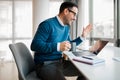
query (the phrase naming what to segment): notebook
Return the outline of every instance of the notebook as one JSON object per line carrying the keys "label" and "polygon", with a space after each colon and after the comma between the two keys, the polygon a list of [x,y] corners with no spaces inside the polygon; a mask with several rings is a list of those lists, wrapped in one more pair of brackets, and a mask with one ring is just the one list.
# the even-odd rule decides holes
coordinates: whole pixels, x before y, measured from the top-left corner
{"label": "notebook", "polygon": [[113,57],[113,60],[118,61],[120,62],[120,57]]}
{"label": "notebook", "polygon": [[96,56],[79,56],[81,57],[76,57],[72,59],[75,61],[76,61],[88,64],[92,65],[105,62],[105,60]]}
{"label": "notebook", "polygon": [[74,55],[78,57],[79,56],[87,55],[92,56],[98,55],[100,51],[104,48],[109,41],[97,40],[99,41],[96,41],[94,45],[88,50],[83,50],[72,52]]}

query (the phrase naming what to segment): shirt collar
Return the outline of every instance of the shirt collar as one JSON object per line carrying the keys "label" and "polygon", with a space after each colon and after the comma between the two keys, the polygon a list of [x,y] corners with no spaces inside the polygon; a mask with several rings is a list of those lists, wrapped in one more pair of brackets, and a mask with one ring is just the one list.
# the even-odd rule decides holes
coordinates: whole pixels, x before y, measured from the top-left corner
{"label": "shirt collar", "polygon": [[57,18],[59,22],[62,26],[65,26],[61,20],[59,16],[57,16]]}

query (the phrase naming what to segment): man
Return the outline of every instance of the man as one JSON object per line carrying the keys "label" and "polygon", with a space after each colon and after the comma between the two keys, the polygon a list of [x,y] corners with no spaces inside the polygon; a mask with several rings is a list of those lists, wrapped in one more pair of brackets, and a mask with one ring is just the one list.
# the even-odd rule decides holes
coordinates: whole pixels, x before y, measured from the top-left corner
{"label": "man", "polygon": [[71,2],[63,2],[60,7],[59,14],[56,16],[52,18],[46,20],[39,24],[37,31],[31,44],[31,48],[34,52],[35,51],[34,59],[36,66],[35,65],[36,72],[38,77],[42,78],[42,80],[66,80],[64,76],[80,76],[76,79],[78,80],[84,78],[81,74],[74,66],[70,61],[66,61],[62,59],[62,51],[69,51],[71,48],[71,42],[76,42],[77,45],[81,43],[83,41],[82,37],[83,39],[89,33],[92,28],[92,26],[90,25],[86,26],[88,27],[84,29],[83,30],[82,36],[77,38],[77,39],[71,41],[70,38],[70,26],[72,22],[76,19],[76,16],[78,12],[78,6],[75,4]]}

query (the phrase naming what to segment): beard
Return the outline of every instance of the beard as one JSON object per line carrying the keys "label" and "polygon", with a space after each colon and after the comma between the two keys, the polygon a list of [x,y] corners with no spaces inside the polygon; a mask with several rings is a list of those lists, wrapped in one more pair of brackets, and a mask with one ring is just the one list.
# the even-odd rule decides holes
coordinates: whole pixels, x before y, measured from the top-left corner
{"label": "beard", "polygon": [[73,23],[71,21],[66,18],[64,18],[64,25],[69,25],[69,26]]}
{"label": "beard", "polygon": [[72,24],[68,22],[64,25],[66,25],[70,26]]}

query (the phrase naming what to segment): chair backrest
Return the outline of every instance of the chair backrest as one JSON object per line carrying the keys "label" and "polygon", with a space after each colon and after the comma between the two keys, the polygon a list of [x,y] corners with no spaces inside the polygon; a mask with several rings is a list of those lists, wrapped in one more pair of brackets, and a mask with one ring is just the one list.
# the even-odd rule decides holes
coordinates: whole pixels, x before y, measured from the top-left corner
{"label": "chair backrest", "polygon": [[22,80],[27,80],[25,79],[28,74],[32,71],[33,71],[34,67],[34,62],[31,54],[29,50],[24,43],[18,43],[14,44],[9,44],[9,48],[10,48],[15,59],[15,60],[18,70],[19,79]]}

